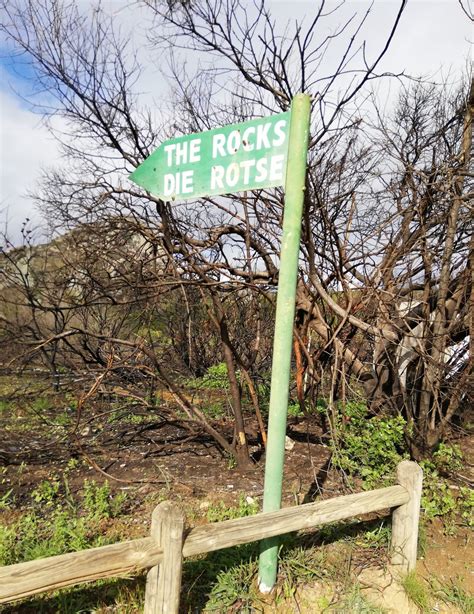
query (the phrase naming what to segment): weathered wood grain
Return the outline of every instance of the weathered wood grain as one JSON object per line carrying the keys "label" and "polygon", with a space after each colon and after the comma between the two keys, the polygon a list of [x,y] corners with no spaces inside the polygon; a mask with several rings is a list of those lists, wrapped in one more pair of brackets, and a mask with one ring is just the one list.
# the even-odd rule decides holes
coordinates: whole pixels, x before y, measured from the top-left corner
{"label": "weathered wood grain", "polygon": [[394,510],[392,517],[391,559],[392,565],[399,566],[405,572],[413,570],[416,566],[420,508],[421,504],[422,485],[423,473],[421,467],[414,462],[402,461],[397,468],[397,481],[408,491],[410,497],[408,502]]}
{"label": "weathered wood grain", "polygon": [[159,566],[155,566],[148,572],[146,586],[144,614],[178,614],[179,608],[183,555],[182,551],[184,524],[184,515],[178,506],[170,502],[163,502],[155,508],[152,516],[151,537],[163,548],[163,557]]}
{"label": "weathered wood grain", "polygon": [[27,562],[0,568],[0,603],[33,595],[39,593],[102,578],[130,575],[138,570],[151,567],[160,562],[162,555],[162,551],[152,538],[145,538],[77,552]]}
{"label": "weathered wood grain", "polygon": [[193,529],[185,540],[182,554],[186,557],[259,540],[299,530],[312,528],[364,514],[402,505],[408,501],[408,493],[401,485],[376,490],[344,496],[324,501],[286,508],[273,512],[262,513],[255,516],[200,526]]}
{"label": "weathered wood grain", "polygon": [[[186,537],[183,546],[183,557],[195,555],[304,529],[316,528],[325,524],[407,504],[410,498],[407,490],[401,485],[344,496],[324,501],[287,508],[274,512],[263,513],[253,516],[193,528]],[[158,565],[162,559],[162,550],[152,537],[142,539],[0,568],[0,603],[13,600],[43,592],[102,578],[127,575],[140,569],[146,569]]]}

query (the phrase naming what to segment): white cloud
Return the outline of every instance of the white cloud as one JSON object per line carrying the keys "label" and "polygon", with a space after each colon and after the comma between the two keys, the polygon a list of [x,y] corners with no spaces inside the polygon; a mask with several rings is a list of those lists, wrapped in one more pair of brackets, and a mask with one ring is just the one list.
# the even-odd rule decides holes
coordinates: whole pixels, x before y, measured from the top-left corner
{"label": "white cloud", "polygon": [[[4,89],[0,89],[0,231],[9,221],[9,233],[15,241],[19,240],[19,231],[25,217],[29,217],[37,224],[42,220],[26,192],[35,188],[42,167],[54,166],[59,160],[59,148],[38,116],[28,110],[9,88],[4,75],[0,74]],[[469,38],[473,38],[470,23],[454,0],[442,2],[417,0],[409,2],[392,45],[379,69],[398,73],[403,70],[412,75],[429,74],[438,80],[445,74],[451,69],[451,77],[459,77],[466,69],[470,51]],[[169,105],[165,91],[167,86],[158,75],[158,62],[155,56],[151,61],[144,34],[150,22],[150,15],[128,0],[104,0],[103,7],[125,31],[130,33],[140,53],[140,59],[148,60],[148,66],[137,87],[142,93],[141,104],[149,103],[152,109],[163,110]],[[368,41],[367,52],[370,60],[381,49],[400,2],[382,1],[375,3],[363,33]],[[289,19],[308,20],[316,11],[314,0],[288,2],[287,0],[269,0],[268,5],[279,24]],[[336,21],[369,6],[364,0],[346,2]],[[378,93],[387,101],[393,98],[386,82]],[[89,0],[78,0],[82,10],[88,11],[93,3]],[[333,58],[327,56],[324,70],[327,71]],[[198,58],[192,55],[188,57],[191,67]],[[328,8],[334,8],[335,2],[330,0]]]}
{"label": "white cloud", "polygon": [[57,144],[41,121],[40,117],[22,106],[22,102],[13,94],[0,90],[0,230],[4,231],[6,224],[9,236],[15,243],[20,240],[20,228],[26,217],[30,218],[33,224],[37,225],[41,223],[41,217],[27,193],[33,189],[40,174],[41,167],[53,165],[59,159],[59,153]]}
{"label": "white cloud", "polygon": [[472,50],[473,32],[472,25],[455,0],[426,2],[418,0],[414,2],[408,2],[406,9],[402,17],[399,28],[388,54],[384,61],[384,66],[386,70],[398,71],[406,69],[407,73],[416,76],[423,75],[434,76],[438,82],[451,71],[451,76],[460,77],[461,73],[465,72]]}

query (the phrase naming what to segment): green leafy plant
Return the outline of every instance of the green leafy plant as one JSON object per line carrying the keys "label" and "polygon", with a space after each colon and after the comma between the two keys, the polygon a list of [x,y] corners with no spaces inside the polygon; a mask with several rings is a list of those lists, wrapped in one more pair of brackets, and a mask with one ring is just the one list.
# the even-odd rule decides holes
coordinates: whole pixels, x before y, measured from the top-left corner
{"label": "green leafy plant", "polygon": [[457,502],[458,508],[462,519],[465,524],[469,527],[474,527],[474,489],[467,487],[461,487],[459,492],[459,496]]}
{"label": "green leafy plant", "polygon": [[12,505],[14,501],[14,497],[11,496],[13,491],[12,487],[11,489],[7,490],[4,494],[0,496],[0,511],[6,510],[10,508]]}
{"label": "green leafy plant", "polygon": [[457,444],[449,445],[441,442],[433,454],[433,462],[438,469],[444,469],[448,471],[455,472],[463,467],[463,456],[460,448]]}
{"label": "green leafy plant", "polygon": [[431,519],[437,516],[444,516],[454,511],[456,507],[456,500],[446,480],[440,476],[439,472],[434,462],[429,460],[425,460],[420,463],[423,470],[423,488],[421,504],[427,518]]}
{"label": "green leafy plant", "polygon": [[198,388],[207,389],[220,389],[225,390],[229,389],[229,382],[228,378],[227,367],[225,363],[221,362],[208,368],[205,374],[202,378],[198,378],[188,381],[188,385]]}
{"label": "green leafy plant", "polygon": [[[308,404],[305,405],[305,410],[307,414],[317,413],[320,414],[325,414],[327,410],[327,404],[324,399],[318,399],[316,405]],[[302,417],[306,414],[302,410],[300,406],[299,402],[291,401],[288,406],[288,415],[295,417]]]}
{"label": "green leafy plant", "polygon": [[15,526],[6,526],[0,523],[0,565],[6,565],[12,562],[18,562],[11,559],[12,547],[15,542],[17,534]]}
{"label": "green leafy plant", "polygon": [[71,422],[72,418],[71,413],[66,410],[56,415],[55,418],[54,422],[56,426],[67,427]]}
{"label": "green leafy plant", "polygon": [[107,541],[100,530],[100,521],[117,515],[121,509],[126,495],[122,493],[113,497],[108,484],[99,485],[94,481],[85,480],[82,496],[78,501],[74,501],[70,494],[67,480],[64,480],[64,493],[60,500],[61,483],[56,479],[43,481],[30,495],[39,508],[23,515],[10,525],[0,525],[0,564],[7,565],[23,561],[46,557],[100,545]]}
{"label": "green leafy plant", "polygon": [[76,458],[70,458],[67,463],[67,465],[65,471],[68,472],[72,471],[76,469],[80,466],[80,461]]}
{"label": "green leafy plant", "polygon": [[100,485],[93,480],[85,480],[83,491],[83,505],[89,520],[98,521],[106,518],[115,517],[118,515],[126,498],[126,493],[121,493],[112,497],[109,484],[107,481]]}
{"label": "green leafy plant", "polygon": [[209,599],[204,612],[222,612],[231,610],[245,614],[255,612],[252,603],[258,599],[258,594],[257,589],[253,581],[257,573],[257,565],[255,561],[239,564],[219,573],[209,595]]}
{"label": "green leafy plant", "polygon": [[300,417],[304,416],[304,415],[299,404],[300,403],[290,402],[288,406],[288,416],[295,417]]}
{"label": "green leafy plant", "polygon": [[404,439],[404,431],[406,423],[402,416],[378,416],[368,417],[368,411],[365,403],[355,402],[348,402],[345,406],[336,408],[335,416],[330,416],[333,429],[331,445],[334,465],[350,475],[362,477],[364,488],[373,488],[393,479],[393,473],[396,466],[402,459],[407,457]]}
{"label": "green leafy plant", "polygon": [[69,392],[65,392],[65,400],[67,404],[69,410],[77,410],[78,405],[78,401],[77,397],[73,394]]}
{"label": "green leafy plant", "polygon": [[35,412],[40,413],[41,413],[51,408],[51,403],[49,399],[45,397],[37,397],[39,398],[35,399],[31,405],[31,407]]}
{"label": "green leafy plant", "polygon": [[237,506],[227,506],[222,500],[210,506],[207,511],[207,520],[210,522],[219,522],[225,520],[233,519],[250,516],[259,512],[259,503],[241,493]]}
{"label": "green leafy plant", "polygon": [[216,420],[224,417],[226,414],[226,412],[222,402],[216,402],[207,404],[202,407],[203,413],[211,419]]}
{"label": "green leafy plant", "polygon": [[235,469],[237,466],[237,461],[235,456],[233,455],[228,454],[227,457],[227,468],[230,470]]}
{"label": "green leafy plant", "polygon": [[45,480],[40,483],[35,490],[32,491],[31,496],[36,503],[41,503],[47,506],[53,505],[58,496],[59,491],[60,487],[60,481],[56,478],[49,480]]}
{"label": "green leafy plant", "polygon": [[372,529],[365,530],[359,537],[356,537],[355,543],[365,548],[382,547],[388,547],[391,536],[391,527],[382,523]]}
{"label": "green leafy plant", "polygon": [[0,532],[0,552],[1,564],[6,565],[28,560],[51,556],[87,547],[89,545],[94,545],[102,538],[91,539],[87,532],[84,519],[73,515],[69,509],[62,510],[59,506],[46,519],[44,513],[34,512],[24,515],[9,527],[2,526]]}
{"label": "green leafy plant", "polygon": [[433,454],[432,459],[421,461],[424,476],[423,481],[422,506],[426,515],[429,519],[439,516],[446,516],[458,513],[464,523],[473,527],[474,492],[471,488],[461,487],[456,495],[450,487],[448,481],[440,472],[450,472],[454,473],[463,466],[463,457],[459,446],[441,443]]}

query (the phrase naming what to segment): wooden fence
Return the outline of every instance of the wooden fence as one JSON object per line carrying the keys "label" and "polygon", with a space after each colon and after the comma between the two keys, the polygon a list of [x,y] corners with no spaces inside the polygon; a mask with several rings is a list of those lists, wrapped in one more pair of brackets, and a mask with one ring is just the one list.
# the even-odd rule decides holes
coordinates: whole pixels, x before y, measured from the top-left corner
{"label": "wooden fence", "polygon": [[182,562],[183,558],[301,530],[319,527],[326,524],[392,508],[391,562],[405,572],[414,569],[416,559],[422,479],[422,470],[415,462],[403,461],[397,467],[397,485],[389,487],[335,498],[248,517],[196,527],[188,532],[184,532],[184,517],[179,508],[170,502],[163,502],[153,511],[150,537],[13,565],[0,568],[0,603],[6,602],[97,579],[127,575],[142,569],[148,569],[145,598],[145,614],[174,614],[178,613]]}

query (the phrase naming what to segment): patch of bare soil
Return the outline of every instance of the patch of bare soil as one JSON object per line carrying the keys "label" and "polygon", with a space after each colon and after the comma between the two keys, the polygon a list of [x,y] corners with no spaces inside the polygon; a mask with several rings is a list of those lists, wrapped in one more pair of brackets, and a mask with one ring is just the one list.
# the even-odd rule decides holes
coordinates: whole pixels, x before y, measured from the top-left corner
{"label": "patch of bare soil", "polygon": [[[77,469],[67,472],[71,488],[79,487],[85,478],[109,479],[112,488],[136,490],[143,484],[143,491],[166,490],[171,497],[176,494],[193,498],[233,499],[236,492],[258,498],[263,494],[264,456],[249,469],[244,471],[235,469],[220,453],[211,439],[204,435],[191,436],[182,428],[172,423],[151,421],[140,424],[121,424],[115,428],[100,429],[100,425],[80,433],[76,441],[72,442],[58,435],[56,441],[51,441],[51,430],[36,429],[33,448],[31,433],[10,433],[4,430],[0,437],[0,447],[9,450],[12,458],[15,451],[25,449],[30,451],[24,456],[16,455],[13,463],[6,466],[5,487],[12,488],[18,504],[26,503],[29,494],[39,482],[63,473],[71,457],[81,461]],[[292,449],[287,452],[283,486],[285,501],[289,504],[306,502],[323,490],[337,494],[341,485],[330,481],[326,470],[330,452],[321,439],[319,429],[295,425],[289,429]],[[20,463],[24,457],[28,461]]]}
{"label": "patch of bare soil", "polygon": [[[381,608],[385,614],[420,614],[420,610],[408,598],[395,573],[387,569],[367,568],[355,579],[353,586],[357,586],[352,598],[348,601],[344,601],[344,592],[346,600],[348,587],[343,585],[338,585],[333,582],[317,582],[307,586],[299,588],[293,596],[278,604],[269,606],[263,609],[264,614],[322,614],[332,612],[347,613],[368,611],[367,608],[371,606]],[[446,610],[438,610],[442,612],[449,612]]]}
{"label": "patch of bare soil", "polygon": [[442,520],[438,520],[429,525],[427,530],[426,551],[418,561],[417,572],[428,581],[434,577],[438,578],[444,585],[452,580],[458,580],[469,593],[474,594],[474,559],[473,536],[472,530],[460,526],[454,533],[446,536]]}
{"label": "patch of bare soil", "polygon": [[[54,419],[39,421],[33,430],[27,426],[31,416],[26,415],[15,424],[5,423],[0,433],[0,447],[7,455],[0,485],[0,496],[11,488],[18,508],[27,507],[31,492],[41,481],[63,475],[67,467],[68,488],[73,494],[81,488],[85,478],[99,480],[108,479],[112,490],[128,491],[133,521],[128,520],[130,537],[148,534],[152,506],[162,498],[178,500],[189,513],[191,525],[203,520],[191,510],[205,510],[209,503],[221,500],[228,504],[235,503],[241,494],[260,500],[263,493],[264,455],[248,470],[242,471],[232,467],[207,436],[200,434],[193,435],[176,423],[145,415],[140,423],[135,420],[111,422],[96,420],[87,428],[81,427],[76,440],[72,441],[65,436],[65,430]],[[290,448],[286,453],[283,489],[284,506],[309,502],[320,496],[327,498],[347,493],[348,488],[336,473],[328,470],[330,453],[318,425],[309,421],[304,424],[289,424]],[[447,537],[440,522],[428,526],[426,551],[418,566],[418,573],[427,579],[436,577],[445,582],[456,579],[468,591],[474,591],[474,570],[471,539],[467,528]],[[409,614],[417,611],[407,600],[397,580],[389,573],[376,566],[365,567],[359,577],[361,592],[391,612]],[[324,604],[328,603],[327,587],[323,584],[299,588],[297,609],[278,610],[299,613],[324,611]],[[473,439],[462,441],[463,451],[473,451]],[[457,612],[453,608],[445,610],[441,603],[438,612]],[[78,462],[71,468],[70,458]],[[256,439],[250,443],[257,450]],[[23,456],[19,452],[26,449],[28,453]],[[17,513],[9,509],[8,515]]]}
{"label": "patch of bare soil", "polygon": [[371,603],[384,609],[389,614],[418,614],[420,609],[409,600],[403,587],[400,583],[397,572],[388,569],[366,569],[360,574],[358,579],[361,586],[361,592],[367,599]]}

